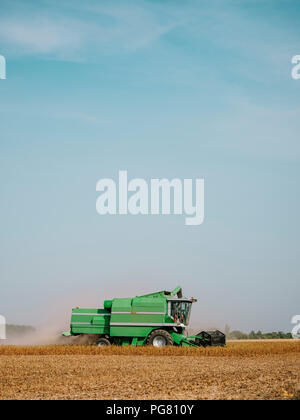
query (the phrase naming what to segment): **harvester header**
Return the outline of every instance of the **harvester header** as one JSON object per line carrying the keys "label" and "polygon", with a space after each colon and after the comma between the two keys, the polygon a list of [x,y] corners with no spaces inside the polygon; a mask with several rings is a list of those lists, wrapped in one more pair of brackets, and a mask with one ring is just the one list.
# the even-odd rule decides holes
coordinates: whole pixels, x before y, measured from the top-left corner
{"label": "harvester header", "polygon": [[186,336],[185,331],[189,323],[192,304],[198,300],[191,298],[183,298],[182,287],[178,286],[171,292],[161,291],[132,298],[115,298],[111,300],[105,300],[103,309],[73,309],[71,320],[70,332],[63,333],[64,336],[92,335],[98,345],[152,345],[156,347],[161,347],[167,345],[194,346],[225,345],[225,335],[219,331],[201,332],[195,336]]}

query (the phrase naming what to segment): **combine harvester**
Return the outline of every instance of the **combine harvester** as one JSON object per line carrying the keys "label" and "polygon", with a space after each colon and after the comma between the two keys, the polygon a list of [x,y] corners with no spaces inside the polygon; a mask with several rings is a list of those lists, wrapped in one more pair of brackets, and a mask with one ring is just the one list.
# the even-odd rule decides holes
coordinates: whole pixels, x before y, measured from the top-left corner
{"label": "combine harvester", "polygon": [[179,286],[171,292],[163,291],[132,298],[118,298],[104,301],[104,309],[73,309],[72,314],[70,332],[62,333],[65,337],[85,335],[94,335],[97,346],[110,345],[149,345],[160,347],[171,345],[196,347],[201,346],[223,346],[227,343],[225,335],[219,331],[203,331],[195,336],[185,336],[184,332],[189,323],[191,308],[196,299],[187,299],[182,297],[182,288]]}

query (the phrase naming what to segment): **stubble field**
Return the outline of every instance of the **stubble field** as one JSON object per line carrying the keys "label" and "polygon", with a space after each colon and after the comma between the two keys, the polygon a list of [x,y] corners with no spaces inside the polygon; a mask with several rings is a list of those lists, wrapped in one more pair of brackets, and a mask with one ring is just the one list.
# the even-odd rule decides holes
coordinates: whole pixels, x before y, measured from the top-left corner
{"label": "stubble field", "polygon": [[92,346],[0,346],[0,399],[153,399],[157,400],[172,399],[299,399],[300,389],[300,341],[231,342],[224,348],[180,348],[172,347],[157,349],[150,347],[137,348],[127,347],[118,347],[100,348]]}

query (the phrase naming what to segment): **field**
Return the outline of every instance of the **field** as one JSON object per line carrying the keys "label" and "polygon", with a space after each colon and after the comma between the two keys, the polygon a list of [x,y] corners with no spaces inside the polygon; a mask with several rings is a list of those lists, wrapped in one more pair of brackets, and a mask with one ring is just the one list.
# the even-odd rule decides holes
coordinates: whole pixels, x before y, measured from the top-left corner
{"label": "field", "polygon": [[291,340],[285,341],[231,342],[224,348],[181,348],[171,347],[160,349],[149,347],[138,348],[126,347],[115,347],[101,348],[90,346],[34,346],[30,347],[8,346],[0,346],[0,399],[181,399],[299,399],[300,389],[300,342]]}

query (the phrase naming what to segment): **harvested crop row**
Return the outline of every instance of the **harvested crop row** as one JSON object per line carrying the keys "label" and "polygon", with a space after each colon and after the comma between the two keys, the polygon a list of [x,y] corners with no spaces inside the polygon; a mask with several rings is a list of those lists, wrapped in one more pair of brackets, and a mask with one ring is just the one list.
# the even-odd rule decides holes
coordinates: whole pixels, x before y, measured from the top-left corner
{"label": "harvested crop row", "polygon": [[216,357],[257,356],[278,355],[290,353],[300,353],[300,340],[290,340],[292,341],[266,342],[231,342],[225,347],[192,348],[184,347],[176,347],[154,348],[149,346],[143,347],[134,347],[128,346],[124,347],[114,346],[107,347],[87,346],[78,346],[74,345],[70,346],[53,345],[49,346],[0,346],[0,356],[21,356],[25,355],[32,356],[63,355],[95,355],[152,356],[209,356]]}

